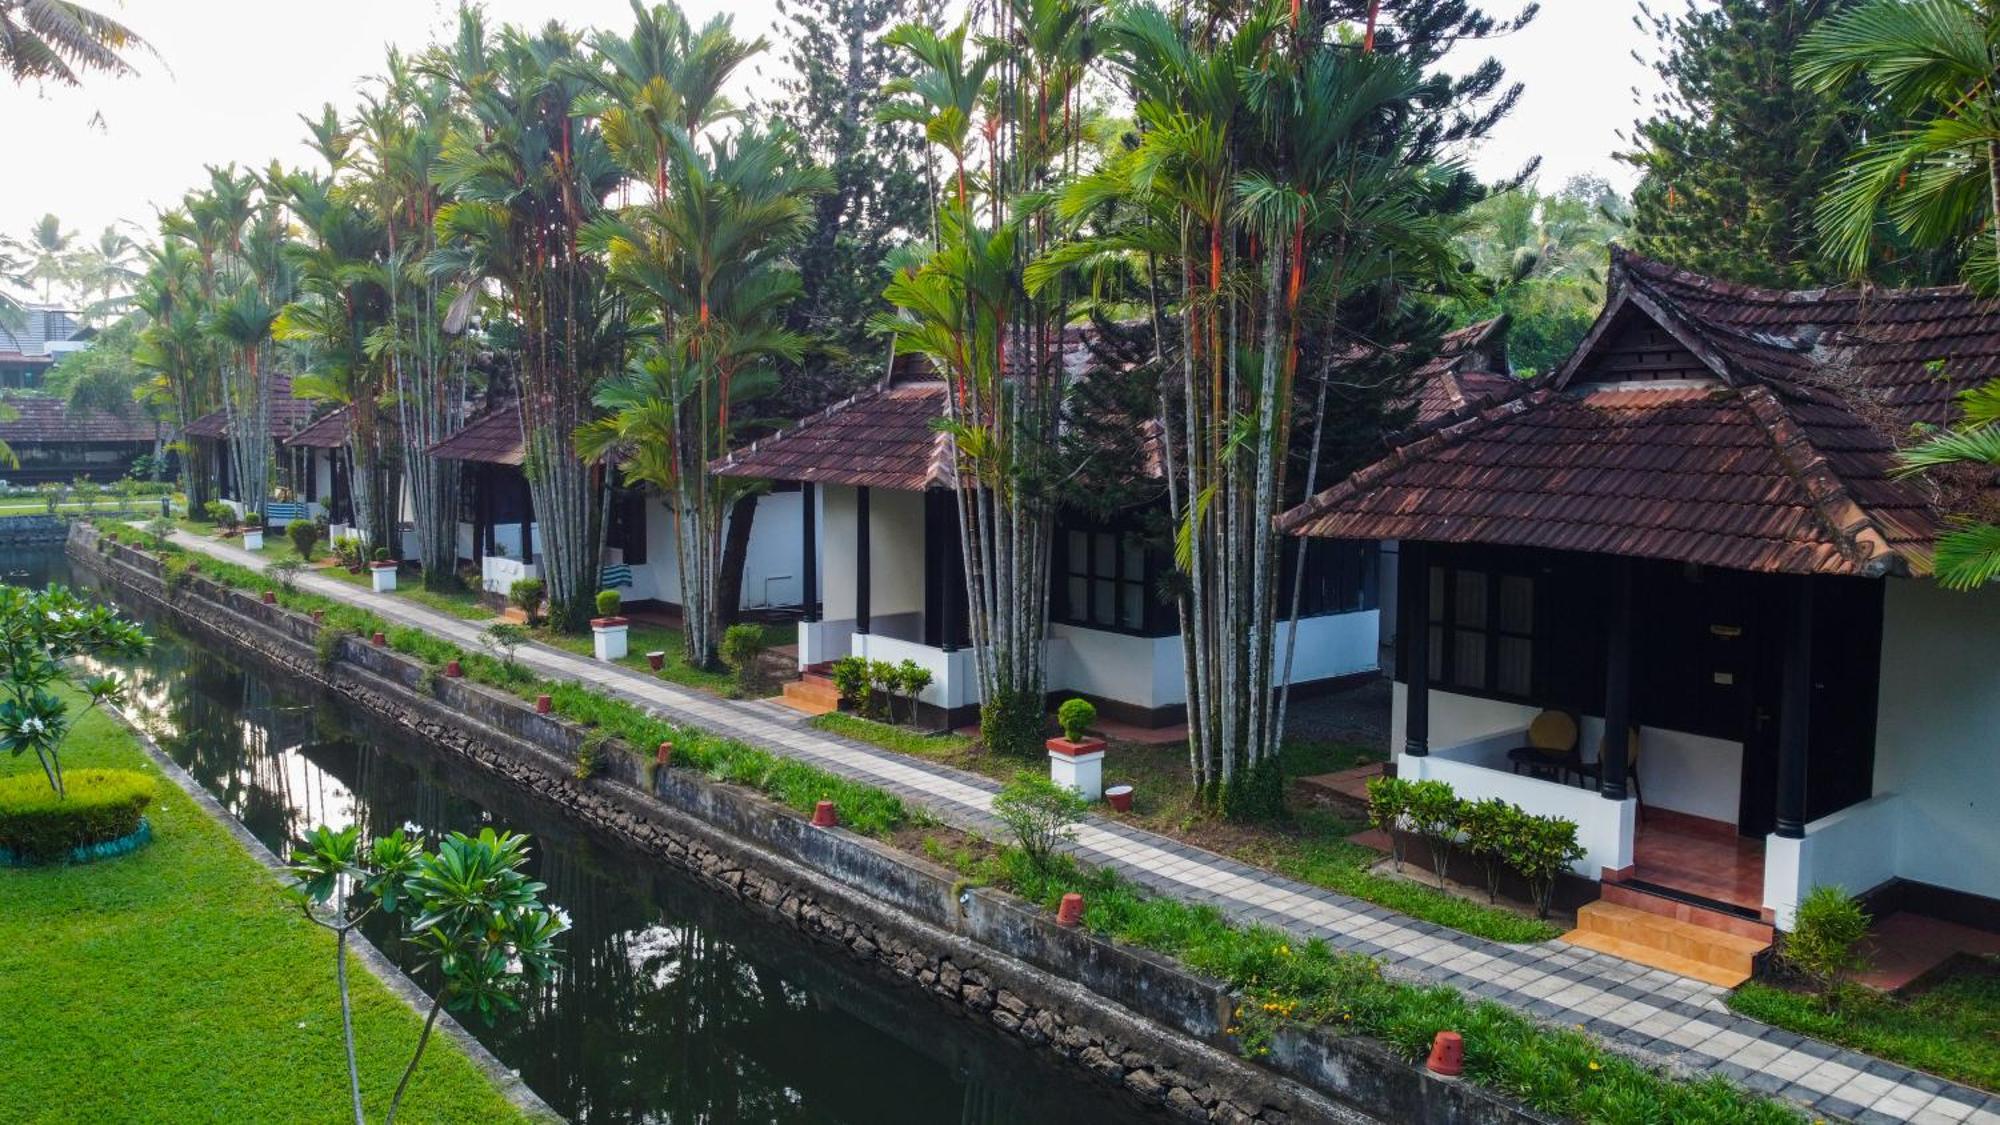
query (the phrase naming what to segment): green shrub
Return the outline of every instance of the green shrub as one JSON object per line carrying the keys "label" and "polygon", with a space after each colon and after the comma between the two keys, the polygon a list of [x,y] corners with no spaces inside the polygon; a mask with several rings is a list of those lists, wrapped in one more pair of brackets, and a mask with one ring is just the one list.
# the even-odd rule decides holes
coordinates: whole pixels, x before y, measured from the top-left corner
{"label": "green shrub", "polygon": [[895,668],[895,690],[907,700],[909,721],[914,722],[919,695],[933,682],[933,675],[929,669],[910,659],[904,659]]}
{"label": "green shrub", "polygon": [[511,669],[517,667],[516,652],[518,647],[529,639],[526,628],[510,622],[497,622],[486,627],[480,636],[481,645],[499,653],[501,665]]}
{"label": "green shrub", "polygon": [[0,779],[0,850],[32,863],[59,859],[77,848],[118,839],[137,831],[144,811],[154,798],[154,779],[135,771],[104,769],[72,769],[65,772],[66,797],[59,797],[39,773],[22,773]]}
{"label": "green shrub", "polygon": [[993,800],[993,813],[1008,827],[1021,851],[1037,869],[1047,869],[1057,848],[1074,836],[1073,826],[1086,812],[1088,806],[1080,795],[1038,774],[1023,772],[1010,781]]}
{"label": "green shrub", "polygon": [[1097,717],[1097,709],[1090,701],[1080,698],[1071,698],[1058,707],[1057,718],[1067,740],[1077,742],[1086,737],[1089,729]]}
{"label": "green shrub", "polygon": [[1798,905],[1794,929],[1783,941],[1782,954],[1787,963],[1814,981],[1830,1006],[1838,1006],[1850,975],[1867,963],[1858,946],[1870,927],[1871,918],[1858,901],[1834,885],[1816,885]]}
{"label": "green shrub", "polygon": [[335,556],[341,565],[351,571],[363,565],[365,554],[363,543],[357,535],[347,534],[334,541],[332,546]]}
{"label": "green shrub", "polygon": [[578,780],[587,780],[601,772],[612,735],[608,730],[598,729],[581,740],[575,750],[573,776]]}
{"label": "green shrub", "polygon": [[1447,883],[1447,867],[1451,848],[1459,829],[1462,803],[1448,783],[1428,779],[1415,782],[1409,786],[1406,816],[1412,830],[1425,841],[1431,856],[1440,889]]}
{"label": "green shrub", "polygon": [[1557,878],[1586,853],[1577,839],[1578,825],[1563,818],[1525,814],[1512,821],[1505,846],[1507,863],[1528,881],[1539,917],[1545,919],[1549,916],[1553,891]]}
{"label": "green shrub", "polygon": [[385,546],[378,546],[372,552],[371,557],[374,562],[383,562],[390,561],[391,555],[389,548]]}
{"label": "green shrub", "polygon": [[1466,850],[1481,864],[1490,902],[1496,902],[1501,873],[1507,869],[1506,843],[1517,819],[1526,815],[1517,807],[1496,797],[1463,803],[1460,812],[1459,827],[1464,834]]}
{"label": "green shrub", "polygon": [[546,592],[546,587],[543,581],[537,578],[522,578],[514,581],[509,587],[508,596],[510,604],[524,612],[531,624],[538,620],[541,606]]}
{"label": "green shrub", "polygon": [[833,662],[830,673],[841,700],[852,705],[857,712],[867,712],[871,692],[868,661],[860,656],[847,656]]}
{"label": "green shrub", "polygon": [[1378,776],[1367,781],[1369,825],[1387,834],[1390,844],[1392,864],[1398,872],[1403,868],[1403,845],[1398,833],[1407,827],[1410,782],[1396,777]]}
{"label": "green shrub", "polygon": [[315,555],[319,536],[318,526],[312,521],[304,519],[294,519],[286,525],[285,533],[300,559],[310,562]]}
{"label": "green shrub", "polygon": [[595,604],[598,616],[604,618],[614,617],[618,615],[622,607],[622,596],[617,590],[605,589],[598,592],[595,597]]}
{"label": "green shrub", "polygon": [[755,686],[760,661],[765,648],[763,631],[759,627],[749,624],[736,624],[728,627],[723,634],[720,647],[720,658],[733,670],[739,690],[747,696]]}
{"label": "green shrub", "polygon": [[232,526],[236,519],[234,509],[224,502],[217,500],[205,502],[201,510],[204,519],[208,522],[223,527]]}

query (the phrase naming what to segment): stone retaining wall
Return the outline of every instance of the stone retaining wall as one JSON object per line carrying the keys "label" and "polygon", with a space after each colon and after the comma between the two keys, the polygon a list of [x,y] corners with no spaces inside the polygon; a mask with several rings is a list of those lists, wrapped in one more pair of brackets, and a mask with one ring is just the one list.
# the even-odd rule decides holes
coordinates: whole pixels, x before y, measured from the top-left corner
{"label": "stone retaining wall", "polygon": [[70,554],[124,591],[172,611],[180,621],[341,695],[655,856],[903,983],[1191,1121],[1386,1121],[1478,1124],[1545,1120],[1486,1090],[1430,1075],[1374,1041],[1321,1028],[1285,1028],[1260,1066],[1240,1058],[1226,1035],[1234,1000],[1227,987],[1148,951],[1056,925],[1045,912],[993,888],[967,888],[946,868],[850,832],[814,828],[791,810],[748,790],[675,769],[656,772],[625,752],[607,755],[600,775],[583,782],[573,778],[574,752],[588,731],[555,716],[536,714],[528,702],[467,681],[441,678],[413,660],[350,637],[323,668],[315,652],[318,627],[307,618],[196,577],[169,592],[158,560],[102,539],[81,524],[70,537]]}

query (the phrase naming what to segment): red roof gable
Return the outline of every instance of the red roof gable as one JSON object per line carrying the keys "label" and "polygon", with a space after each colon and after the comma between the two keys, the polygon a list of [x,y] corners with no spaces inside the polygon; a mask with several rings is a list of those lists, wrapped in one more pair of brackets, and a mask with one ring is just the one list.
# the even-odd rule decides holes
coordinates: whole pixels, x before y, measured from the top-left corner
{"label": "red roof gable", "polygon": [[[317,404],[312,400],[293,396],[291,380],[286,375],[273,376],[271,387],[270,432],[274,438],[282,439],[292,434],[309,420]],[[184,436],[211,439],[223,438],[227,424],[227,410],[216,410],[188,424]]]}
{"label": "red roof gable", "polygon": [[525,445],[519,403],[510,403],[472,420],[461,431],[431,446],[428,452],[441,459],[518,466],[525,461]]}
{"label": "red roof gable", "polygon": [[713,467],[718,475],[920,491],[930,487],[949,487],[954,478],[948,438],[934,426],[945,409],[945,383],[935,380],[924,380],[868,389],[717,461]]}
{"label": "red roof gable", "polygon": [[54,397],[24,394],[0,397],[0,402],[16,416],[10,419],[0,415],[0,441],[16,444],[152,442],[156,431],[154,421],[135,407],[125,417],[98,411],[79,413],[70,411],[65,400]]}

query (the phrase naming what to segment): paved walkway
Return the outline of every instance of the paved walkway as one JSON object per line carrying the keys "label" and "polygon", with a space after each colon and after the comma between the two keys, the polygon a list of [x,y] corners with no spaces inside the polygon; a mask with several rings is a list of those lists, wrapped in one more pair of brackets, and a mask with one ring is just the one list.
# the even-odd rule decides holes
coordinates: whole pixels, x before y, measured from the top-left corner
{"label": "paved walkway", "polygon": [[[1561,942],[1510,945],[1484,940],[1259,869],[1124,824],[1094,819],[1079,827],[1074,853],[1158,892],[1213,905],[1240,922],[1261,923],[1377,958],[1402,979],[1445,984],[1552,1022],[1584,1027],[1639,1058],[1691,1072],[1717,1074],[1808,1107],[1819,1115],[1863,1122],[1971,1122],[2000,1125],[2000,1098],[1735,1015],[1728,1010],[1718,987]],[[777,705],[723,700],[626,669],[537,644],[521,647],[516,657],[545,677],[573,679],[647,707],[662,716],[821,766],[897,794],[957,828],[997,837],[1004,830],[989,810],[997,785],[988,779],[821,732]],[[297,578],[299,587],[369,609],[386,619],[424,629],[477,652],[482,626],[309,572]],[[211,539],[176,532],[179,545],[240,564],[261,567],[269,560]]]}

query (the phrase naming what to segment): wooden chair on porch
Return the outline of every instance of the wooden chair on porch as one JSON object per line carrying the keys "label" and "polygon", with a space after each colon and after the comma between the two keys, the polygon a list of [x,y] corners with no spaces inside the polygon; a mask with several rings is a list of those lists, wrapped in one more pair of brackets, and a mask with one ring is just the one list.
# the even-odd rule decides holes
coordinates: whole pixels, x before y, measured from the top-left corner
{"label": "wooden chair on porch", "polygon": [[1574,717],[1560,710],[1545,710],[1536,716],[1527,729],[1527,745],[1510,750],[1507,757],[1516,775],[1526,766],[1531,776],[1566,780],[1568,774],[1579,770],[1582,765],[1578,752],[1578,726]]}
{"label": "wooden chair on porch", "polygon": [[[1627,779],[1632,794],[1643,805],[1643,795],[1640,784],[1640,738],[1638,725],[1634,725],[1629,728],[1627,743]],[[1610,750],[1611,740],[1607,732],[1606,737],[1601,740],[1597,760],[1586,763],[1580,763],[1573,768],[1581,780],[1595,787],[1601,782],[1603,761]]]}

